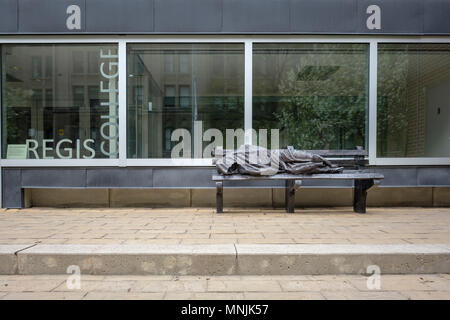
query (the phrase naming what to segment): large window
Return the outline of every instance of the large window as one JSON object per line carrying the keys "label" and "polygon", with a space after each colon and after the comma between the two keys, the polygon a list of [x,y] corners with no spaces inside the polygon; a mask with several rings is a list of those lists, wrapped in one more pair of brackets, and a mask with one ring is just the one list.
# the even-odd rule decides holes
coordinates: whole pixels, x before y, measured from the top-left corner
{"label": "large window", "polygon": [[[202,157],[203,153],[196,154],[196,145],[201,144],[200,151],[211,142],[201,138],[208,129],[215,128],[221,131],[225,140],[225,129],[244,128],[244,44],[211,44],[207,43],[197,44],[129,44],[127,48],[128,74],[127,84],[128,88],[127,121],[127,153],[129,158],[170,158],[174,145],[183,139],[190,139],[190,157]],[[177,135],[177,129],[185,129],[186,135]],[[185,148],[179,156],[184,157],[189,154]]]}
{"label": "large window", "polygon": [[378,67],[377,127],[377,157],[450,157],[450,44],[391,44],[379,44]]}
{"label": "large window", "polygon": [[107,45],[58,45],[29,45],[15,44],[13,45],[2,45],[2,157],[8,159],[65,159],[118,158],[118,65],[117,46]]}
{"label": "large window", "polygon": [[[45,164],[34,159],[116,159],[116,161],[84,162],[88,165],[177,165],[207,165],[209,160],[166,161],[170,158],[210,158],[213,147],[238,148],[244,141],[244,128],[252,126],[256,133],[251,142],[272,148],[272,129],[278,129],[279,147],[293,146],[298,149],[354,149],[357,145],[369,150],[369,120],[371,128],[371,163],[383,165],[398,164],[448,164],[450,157],[450,44],[447,39],[439,40],[446,43],[433,43],[420,40],[416,43],[400,42],[410,40],[369,40],[360,37],[362,43],[324,41],[315,43],[298,39],[292,42],[272,42],[256,35],[253,40],[235,40],[227,44],[215,37],[191,43],[180,40],[146,43],[137,40],[79,43],[32,44],[11,42],[0,44],[1,62],[1,158],[9,160],[33,159],[27,162],[5,161],[6,166]],[[374,72],[370,87],[377,90],[377,97],[369,97],[369,64]],[[125,91],[127,99],[119,100],[119,87]],[[127,134],[123,138],[119,158],[119,132]],[[369,119],[369,99],[371,109],[378,117]],[[119,113],[127,117],[120,124]],[[77,161],[63,161],[69,165],[76,165]],[[377,54],[369,56],[369,47]],[[124,76],[119,80],[119,54],[120,58],[120,74]]]}
{"label": "large window", "polygon": [[350,149],[356,146],[366,146],[366,140],[368,97],[368,44],[276,43],[272,44],[254,43],[253,48],[253,129],[280,129],[280,147],[293,146],[298,149]]}

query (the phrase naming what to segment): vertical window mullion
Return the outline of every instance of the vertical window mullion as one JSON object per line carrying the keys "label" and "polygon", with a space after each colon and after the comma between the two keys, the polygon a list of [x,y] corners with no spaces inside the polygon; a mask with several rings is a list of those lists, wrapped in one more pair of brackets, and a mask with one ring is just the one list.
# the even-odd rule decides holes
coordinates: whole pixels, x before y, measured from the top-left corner
{"label": "vertical window mullion", "polygon": [[0,43],[0,208],[3,208],[2,203],[3,196],[2,179],[2,161],[3,155],[3,127],[4,123],[3,108],[3,85],[3,73],[2,69],[3,63],[2,43]]}
{"label": "vertical window mullion", "polygon": [[128,164],[126,163],[127,153],[127,138],[126,136],[127,132],[126,128],[127,122],[127,79],[126,42],[125,40],[120,40],[118,44],[119,68],[119,166],[124,167]]}
{"label": "vertical window mullion", "polygon": [[253,92],[252,87],[253,77],[253,66],[252,60],[253,56],[252,41],[248,40],[245,43],[245,67],[244,104],[244,116],[245,138],[245,144],[252,144],[252,135],[251,131],[252,127],[252,104]]}
{"label": "vertical window mullion", "polygon": [[368,145],[369,153],[369,165],[376,165],[377,145],[377,78],[378,56],[378,44],[375,40],[370,42],[369,63],[369,128],[369,147]]}

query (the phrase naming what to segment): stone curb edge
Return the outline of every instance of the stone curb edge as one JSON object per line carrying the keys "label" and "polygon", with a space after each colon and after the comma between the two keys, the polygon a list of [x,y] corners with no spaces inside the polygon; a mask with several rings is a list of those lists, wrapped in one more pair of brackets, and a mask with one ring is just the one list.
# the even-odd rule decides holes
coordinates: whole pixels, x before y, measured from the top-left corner
{"label": "stone curb edge", "polygon": [[324,244],[272,245],[268,244],[190,245],[65,245],[26,244],[22,245],[0,245],[0,274],[21,274],[25,275],[42,274],[67,274],[69,266],[77,266],[82,274],[97,275],[274,275],[367,274],[369,266],[378,266],[382,274],[417,274],[450,273],[450,245],[442,244],[410,245],[342,245]]}

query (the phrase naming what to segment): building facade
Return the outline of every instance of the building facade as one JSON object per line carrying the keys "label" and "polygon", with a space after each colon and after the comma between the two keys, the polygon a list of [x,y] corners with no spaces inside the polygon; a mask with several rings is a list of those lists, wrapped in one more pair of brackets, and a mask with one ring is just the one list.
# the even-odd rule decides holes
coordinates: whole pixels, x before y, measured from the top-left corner
{"label": "building facade", "polygon": [[[292,146],[299,149],[351,149],[361,145],[367,150],[370,170],[385,173],[385,180],[369,199],[371,205],[450,205],[450,0],[440,0],[77,0],[0,0],[1,104],[1,174],[2,208],[22,208],[29,205],[134,206],[208,206],[214,203],[211,151],[215,145],[232,146],[249,143],[271,147],[276,133],[279,147]],[[282,206],[283,184],[276,182],[250,182],[230,190],[224,197],[232,205]],[[352,182],[325,182],[305,182],[297,200],[299,205],[351,205]]]}

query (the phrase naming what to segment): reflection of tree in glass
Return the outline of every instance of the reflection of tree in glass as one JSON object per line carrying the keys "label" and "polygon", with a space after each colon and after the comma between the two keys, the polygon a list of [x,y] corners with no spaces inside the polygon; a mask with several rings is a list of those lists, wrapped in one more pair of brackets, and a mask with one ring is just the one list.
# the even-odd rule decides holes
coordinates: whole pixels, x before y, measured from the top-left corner
{"label": "reflection of tree in glass", "polygon": [[357,145],[364,145],[365,139],[365,114],[367,99],[367,61],[365,48],[355,44],[355,48],[349,47],[337,52],[331,48],[319,54],[313,51],[301,55],[294,65],[285,75],[277,88],[283,97],[279,103],[279,107],[274,114],[286,132],[288,143],[299,149],[338,149],[353,148]]}
{"label": "reflection of tree in glass", "polygon": [[[389,153],[395,152],[394,156],[406,156],[407,135],[406,128],[408,124],[407,116],[408,114],[407,91],[408,65],[408,54],[406,50],[398,51],[394,52],[389,50],[385,52],[381,50],[378,59],[378,91],[377,114],[377,152],[378,156],[389,156]],[[388,141],[387,137],[389,137],[389,147],[396,150],[388,150]]]}
{"label": "reflection of tree in glass", "polygon": [[[21,144],[25,143],[28,128],[26,128],[26,119],[21,119],[25,116],[30,113],[31,99],[34,91],[28,89],[24,89],[20,87],[15,87],[7,84],[4,89],[4,103],[6,114],[6,132],[3,132],[3,136],[8,138],[7,144]],[[22,122],[18,119],[24,120]]]}

